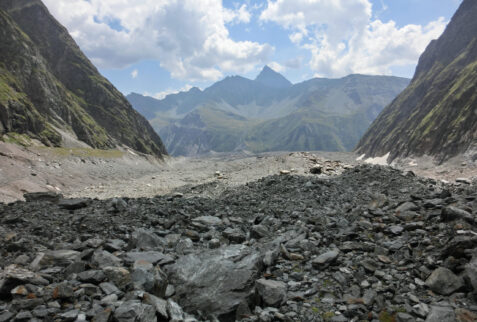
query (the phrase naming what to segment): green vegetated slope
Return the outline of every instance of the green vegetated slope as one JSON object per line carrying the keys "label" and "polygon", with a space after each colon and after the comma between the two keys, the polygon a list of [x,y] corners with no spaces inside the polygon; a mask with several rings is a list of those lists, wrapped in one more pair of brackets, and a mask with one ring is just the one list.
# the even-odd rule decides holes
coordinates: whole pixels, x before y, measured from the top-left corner
{"label": "green vegetated slope", "polygon": [[412,82],[382,113],[373,123],[357,146],[357,152],[375,156],[390,153],[390,160],[400,156],[419,156],[425,154],[435,156],[440,162],[476,146],[477,139],[477,0],[464,0],[441,37],[431,42],[421,57]]}
{"label": "green vegetated slope", "polygon": [[253,152],[311,150],[346,151],[353,148],[367,128],[383,108],[401,91],[408,85],[409,80],[402,78],[382,76],[351,75],[340,79],[312,79],[305,82],[293,85],[282,76],[266,66],[254,81],[238,76],[227,77],[203,91],[195,88],[187,92],[171,95],[162,100],[158,100],[131,93],[128,98],[136,109],[146,111],[150,117],[150,121],[163,139],[168,150],[173,155],[195,155],[213,151],[222,152],[245,150]]}
{"label": "green vegetated slope", "polygon": [[119,145],[125,145],[141,152],[160,156],[166,152],[161,140],[144,117],[134,110],[126,99],[108,80],[103,77],[81,51],[64,27],[53,18],[40,0],[1,0],[0,5],[0,135],[11,132],[25,134],[40,141],[49,146],[61,146],[63,141],[60,132],[66,132],[95,148],[113,148]]}

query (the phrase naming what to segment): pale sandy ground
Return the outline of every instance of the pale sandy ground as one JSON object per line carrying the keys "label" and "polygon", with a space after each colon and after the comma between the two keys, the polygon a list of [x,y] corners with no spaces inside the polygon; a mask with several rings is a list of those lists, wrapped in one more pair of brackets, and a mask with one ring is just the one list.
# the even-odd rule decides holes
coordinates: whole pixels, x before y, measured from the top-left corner
{"label": "pale sandy ground", "polygon": [[[212,189],[216,189],[218,194],[227,187],[235,186],[286,170],[299,175],[311,175],[308,170],[317,163],[322,163],[326,160],[341,160],[339,168],[364,162],[355,160],[359,157],[353,153],[313,152],[281,152],[252,155],[243,153],[218,155],[197,158],[167,157],[162,161],[126,152],[121,156],[110,157],[106,156],[90,157],[58,154],[57,150],[35,147],[24,147],[0,142],[0,202],[9,202],[21,199],[25,192],[46,191],[57,191],[68,197],[87,197],[104,199],[114,197],[150,197],[160,194],[166,194],[185,187],[214,182]],[[477,163],[467,158],[456,158],[444,165],[436,166],[430,158],[421,158],[417,160],[407,159],[393,165],[405,170],[411,170],[418,175],[455,182],[456,178],[465,177],[470,179],[477,178]]]}

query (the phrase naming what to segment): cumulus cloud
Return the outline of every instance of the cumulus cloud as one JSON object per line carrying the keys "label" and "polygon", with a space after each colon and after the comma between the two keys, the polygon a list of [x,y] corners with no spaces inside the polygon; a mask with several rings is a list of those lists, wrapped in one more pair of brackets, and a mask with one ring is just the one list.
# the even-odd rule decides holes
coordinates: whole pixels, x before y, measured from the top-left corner
{"label": "cumulus cloud", "polygon": [[133,79],[137,78],[139,73],[137,69],[135,69],[131,72],[131,76]]}
{"label": "cumulus cloud", "polygon": [[317,76],[339,77],[352,73],[381,74],[390,74],[392,66],[404,66],[416,63],[418,58],[430,41],[438,37],[444,30],[446,23],[443,18],[434,21],[425,26],[417,25],[407,25],[399,28],[394,21],[384,22],[378,19],[373,19],[372,6],[369,0],[268,0],[267,8],[263,10],[260,16],[260,20],[274,22],[288,30],[291,42],[311,52],[310,66]]}
{"label": "cumulus cloud", "polygon": [[275,71],[280,73],[281,72],[286,70],[286,67],[276,62],[269,62],[268,65],[271,69]]}
{"label": "cumulus cloud", "polygon": [[223,72],[233,72],[244,73],[267,61],[275,49],[268,44],[249,41],[234,41],[230,37],[226,24],[249,23],[251,16],[245,4],[233,10],[224,8],[220,0],[121,0],[71,0],[67,1],[43,0],[51,12],[67,28],[80,46],[99,68],[122,68],[142,60],[151,59],[158,60],[163,68],[170,71],[172,78],[192,80],[215,80],[221,77]]}

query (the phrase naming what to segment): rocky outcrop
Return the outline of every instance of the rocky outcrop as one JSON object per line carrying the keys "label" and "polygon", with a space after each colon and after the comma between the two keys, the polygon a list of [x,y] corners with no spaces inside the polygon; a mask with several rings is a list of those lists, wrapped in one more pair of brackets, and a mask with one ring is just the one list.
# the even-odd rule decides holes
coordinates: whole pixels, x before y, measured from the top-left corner
{"label": "rocky outcrop", "polygon": [[[477,236],[477,184],[471,183],[445,184],[386,167],[359,166],[346,170],[339,176],[294,176],[289,173],[267,177],[243,186],[233,187],[212,198],[217,187],[214,183],[183,188],[180,193],[141,199],[116,198],[111,200],[65,200],[59,195],[40,193],[26,195],[28,201],[0,205],[0,321],[40,320],[47,321],[249,321],[475,321],[477,317]],[[449,216],[450,211],[467,216]]]}
{"label": "rocky outcrop", "polygon": [[121,144],[141,152],[160,156],[167,153],[159,137],[145,119],[133,109],[123,95],[107,80],[103,77],[81,51],[64,27],[53,18],[40,0],[6,0],[0,2],[0,33],[2,41],[0,48],[0,134],[11,132],[23,134],[41,140],[45,145],[58,146],[62,144],[62,132],[69,133],[74,137],[95,148],[112,148]]}
{"label": "rocky outcrop", "polygon": [[477,151],[477,35],[477,2],[472,0],[464,0],[441,37],[431,42],[421,57],[411,84],[388,106],[372,124],[357,146],[356,151],[367,156],[380,156],[390,153],[389,161],[398,157],[429,155],[435,156],[441,162],[453,156],[473,150]]}

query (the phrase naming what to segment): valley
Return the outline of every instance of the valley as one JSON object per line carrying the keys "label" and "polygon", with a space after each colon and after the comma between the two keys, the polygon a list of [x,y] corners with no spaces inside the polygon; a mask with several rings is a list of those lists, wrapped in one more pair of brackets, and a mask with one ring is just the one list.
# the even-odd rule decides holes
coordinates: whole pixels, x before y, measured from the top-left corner
{"label": "valley", "polygon": [[[477,1],[463,0],[449,24],[441,17],[424,25],[380,20],[395,3],[381,1],[382,13],[369,1],[269,1],[265,4],[238,3],[183,1],[84,1],[0,0],[0,322],[236,322],[359,322],[477,322]],[[422,51],[413,80],[389,75],[406,73]],[[100,73],[101,68],[115,79],[115,85]],[[133,92],[126,97],[124,89],[137,88],[144,95]],[[257,42],[264,35],[272,44]],[[151,88],[159,100],[146,95]],[[244,24],[258,28],[240,30]],[[177,93],[169,85],[186,90]],[[433,2],[433,9],[444,6]]]}
{"label": "valley", "polygon": [[385,76],[351,75],[338,79],[314,78],[294,85],[280,74],[265,66],[257,77],[253,80],[238,76],[227,77],[202,91],[195,87],[188,91],[169,95],[160,100],[134,93],[127,96],[133,107],[146,116],[163,140],[169,153],[175,156],[195,156],[215,152],[234,152],[247,151],[253,153],[276,151],[351,151],[371,123],[388,103],[408,85],[409,80],[404,78]]}

